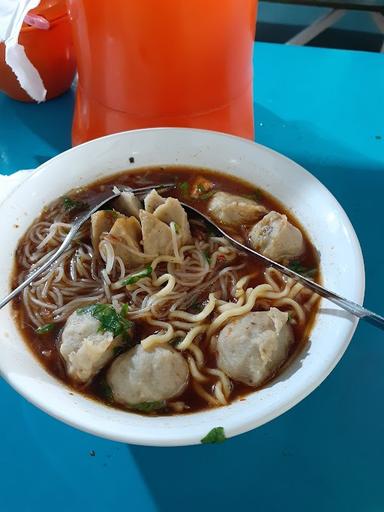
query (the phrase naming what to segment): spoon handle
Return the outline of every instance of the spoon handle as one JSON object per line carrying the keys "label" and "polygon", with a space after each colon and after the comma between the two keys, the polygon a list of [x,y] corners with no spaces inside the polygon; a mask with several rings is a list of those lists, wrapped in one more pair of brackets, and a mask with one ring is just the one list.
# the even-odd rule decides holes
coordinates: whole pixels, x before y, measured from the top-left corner
{"label": "spoon handle", "polygon": [[217,230],[227,239],[247,253],[251,254],[264,262],[268,265],[278,270],[283,274],[288,276],[296,280],[322,297],[327,299],[358,318],[364,319],[379,328],[384,329],[384,317],[377,314],[352,301],[349,300],[323,287],[317,283],[288,268],[283,265],[272,260],[238,241],[227,233],[207,216],[196,209],[182,202],[183,207],[193,212],[204,219],[208,223]]}
{"label": "spoon handle", "polygon": [[[250,251],[256,256],[265,261],[271,266],[288,276],[293,278],[322,297],[332,302],[355,316],[366,320],[378,327],[384,329],[384,317],[381,316],[367,309],[360,305],[337,294],[327,289],[315,282],[307,278],[278,263],[272,261],[256,252],[251,249],[247,248]],[[246,247],[241,244],[243,249]]]}

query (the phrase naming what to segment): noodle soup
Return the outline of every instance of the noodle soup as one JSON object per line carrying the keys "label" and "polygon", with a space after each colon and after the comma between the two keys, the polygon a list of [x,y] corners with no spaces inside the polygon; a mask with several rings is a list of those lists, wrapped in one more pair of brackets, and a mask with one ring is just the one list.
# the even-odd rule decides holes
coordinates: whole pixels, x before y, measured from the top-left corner
{"label": "noodle soup", "polygon": [[72,245],[47,272],[32,284],[14,304],[18,325],[31,350],[48,371],[77,391],[112,406],[143,414],[155,415],[189,413],[230,403],[270,383],[306,343],[317,309],[317,297],[298,283],[267,267],[256,258],[241,252],[199,219],[187,215],[180,202],[188,203],[209,216],[242,242],[316,280],[320,278],[316,251],[302,227],[282,205],[265,192],[246,182],[214,171],[182,167],[143,169],[120,174],[79,190],[73,190],[46,207],[20,242],[16,255],[14,286],[18,284],[32,268],[38,267],[63,241],[76,214],[87,208],[87,202],[110,185],[122,184],[133,188],[175,181],[176,188],[161,195],[152,192],[140,200],[128,193],[94,216],[81,230]]}

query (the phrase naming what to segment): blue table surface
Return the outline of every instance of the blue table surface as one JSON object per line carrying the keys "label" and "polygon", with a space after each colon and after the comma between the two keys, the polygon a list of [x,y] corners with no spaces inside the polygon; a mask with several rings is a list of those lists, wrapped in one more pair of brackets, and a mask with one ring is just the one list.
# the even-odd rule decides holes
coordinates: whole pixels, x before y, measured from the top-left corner
{"label": "blue table surface", "polygon": [[[219,445],[164,449],[124,445],[94,437],[64,425],[44,414],[15,393],[4,381],[0,381],[1,418],[0,423],[0,511],[100,511],[118,509],[156,511],[234,510],[345,511],[384,511],[383,463],[384,459],[384,333],[361,322],[346,354],[335,370],[319,388],[292,410],[260,428]],[[257,43],[254,56],[255,78],[255,116],[258,141],[296,160],[321,180],[342,204],[354,225],[361,243],[367,270],[366,306],[384,312],[382,292],[384,288],[382,211],[384,184],[384,56],[379,54],[311,48],[291,47]],[[69,147],[74,94],[70,92],[60,98],[41,105],[29,105],[13,102],[0,94],[0,172],[8,174],[22,168],[32,168]]]}

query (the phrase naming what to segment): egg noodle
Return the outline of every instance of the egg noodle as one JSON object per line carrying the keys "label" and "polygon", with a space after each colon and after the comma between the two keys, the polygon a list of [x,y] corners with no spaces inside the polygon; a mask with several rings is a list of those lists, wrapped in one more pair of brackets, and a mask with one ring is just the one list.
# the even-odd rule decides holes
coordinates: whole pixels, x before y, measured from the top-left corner
{"label": "egg noodle", "polygon": [[[195,237],[193,243],[178,248],[176,226],[171,222],[173,256],[144,256],[151,269],[150,275],[139,279],[133,284],[125,285],[124,281],[140,269],[127,269],[121,258],[115,255],[113,245],[107,233],[102,234],[98,256],[89,241],[90,223],[82,227],[70,248],[37,280],[22,293],[27,317],[23,320],[36,328],[49,322],[58,323],[63,322],[78,308],[95,303],[110,303],[119,311],[123,303],[129,303],[128,319],[146,324],[152,333],[140,341],[144,349],[149,350],[158,345],[170,343],[184,354],[189,366],[193,387],[197,394],[209,404],[214,406],[227,404],[231,390],[231,381],[221,369],[208,367],[200,346],[203,341],[214,350],[218,332],[230,321],[253,310],[268,310],[272,305],[289,312],[290,323],[304,324],[317,296],[292,279],[283,277],[279,272],[271,268],[266,269],[263,276],[244,274],[246,264],[242,263],[241,253],[223,237],[211,236],[201,240]],[[63,209],[54,206],[48,214],[53,221],[43,220],[35,223],[26,234],[23,245],[23,251],[17,255],[19,264],[23,271],[19,276],[20,281],[33,269],[41,265],[59,247],[72,225],[63,221]],[[175,401],[169,405],[177,412],[182,411],[186,404]],[[248,286],[256,276],[264,282],[254,286]],[[200,221],[190,220],[192,226],[202,227]],[[212,383],[209,389],[203,385],[207,383]]]}

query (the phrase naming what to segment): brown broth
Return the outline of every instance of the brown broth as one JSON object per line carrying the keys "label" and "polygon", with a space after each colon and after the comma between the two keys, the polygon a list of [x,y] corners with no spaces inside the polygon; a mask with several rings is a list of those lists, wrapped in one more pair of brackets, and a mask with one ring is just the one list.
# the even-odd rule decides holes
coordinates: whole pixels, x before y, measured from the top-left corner
{"label": "brown broth", "polygon": [[[215,189],[239,195],[251,196],[269,210],[273,210],[286,214],[290,222],[301,230],[305,243],[305,251],[298,261],[306,268],[315,269],[314,279],[320,281],[318,255],[305,231],[298,221],[282,204],[266,192],[241,179],[218,172],[205,169],[174,166],[172,167],[155,167],[120,173],[101,181],[96,182],[89,186],[69,193],[72,197],[76,194],[76,199],[86,201],[109,184],[118,184],[139,187],[174,181],[178,186],[166,195],[173,196],[207,214],[209,199],[193,199],[180,188],[180,184],[188,183],[190,188],[197,175],[215,182]],[[20,331],[28,346],[46,370],[70,387],[93,399],[112,405],[105,393],[105,375],[108,369],[108,365],[93,379],[92,383],[86,386],[76,384],[67,377],[64,364],[58,351],[58,341],[63,325],[57,325],[54,330],[43,335],[38,335],[28,321],[28,316],[20,296],[13,303],[15,318]],[[275,378],[300,352],[306,344],[319,306],[315,303],[304,326],[293,325],[295,341],[288,358],[279,370],[264,383],[262,387]],[[253,286],[265,282],[263,275],[265,268],[264,264],[248,255],[241,255],[237,258],[247,263],[241,274],[257,273],[248,286]],[[186,391],[176,399],[189,405],[188,413],[194,412],[209,408],[208,404],[194,391],[191,382]],[[242,399],[256,389],[234,381],[230,400]],[[139,342],[142,338],[150,333],[147,326],[137,321],[135,328],[135,343]],[[21,239],[16,256],[13,285],[16,286],[20,269],[18,258],[23,249],[23,239]],[[215,354],[204,349],[204,340],[200,346],[205,354],[207,367],[216,367]],[[49,220],[49,207],[48,205],[37,220]],[[246,226],[241,226],[241,238],[245,241]],[[176,414],[170,410],[164,410],[155,414]],[[214,379],[203,387],[208,390],[213,383]],[[239,237],[239,230],[231,233]],[[117,403],[112,406],[122,408]]]}

